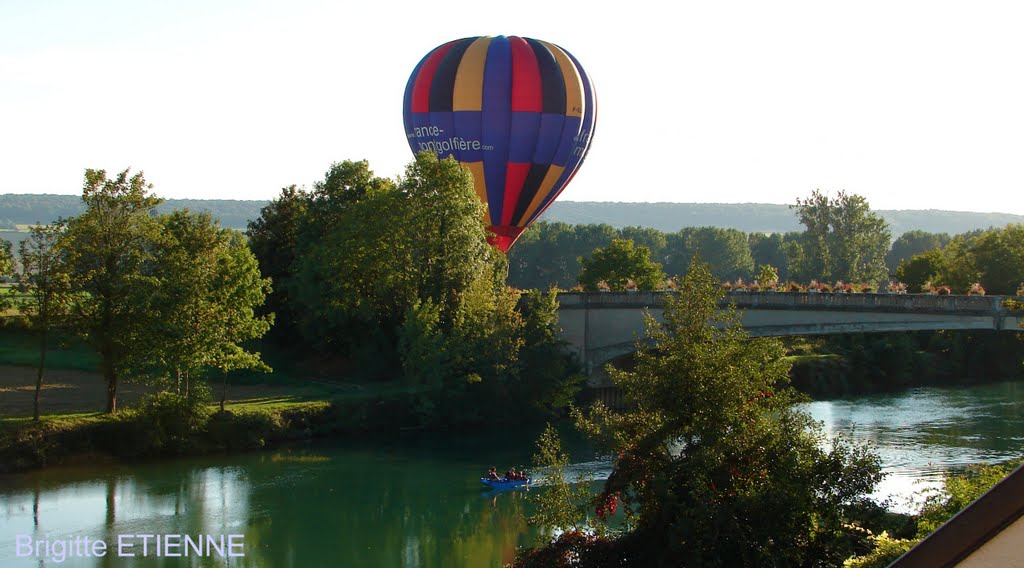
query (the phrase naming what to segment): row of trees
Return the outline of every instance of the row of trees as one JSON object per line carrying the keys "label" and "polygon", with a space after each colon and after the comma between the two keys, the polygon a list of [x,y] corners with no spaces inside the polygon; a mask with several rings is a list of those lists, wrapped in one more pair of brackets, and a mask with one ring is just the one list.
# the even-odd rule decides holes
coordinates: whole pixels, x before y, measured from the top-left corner
{"label": "row of trees", "polygon": [[13,303],[39,338],[40,357],[36,388],[35,418],[39,417],[39,398],[49,338],[56,330],[78,336],[95,350],[107,388],[106,412],[116,412],[118,387],[122,380],[139,380],[159,384],[187,396],[190,379],[241,369],[268,369],[257,352],[248,351],[243,344],[266,334],[274,316],[256,314],[270,288],[270,280],[263,278],[242,234],[222,228],[207,214],[182,210],[159,216],[152,211],[162,200],[154,195],[142,172],[131,175],[128,169],[109,179],[103,170],[86,170],[82,196],[85,212],[48,226],[36,226],[18,248],[16,273],[18,288]]}
{"label": "row of trees", "polygon": [[17,264],[19,289],[13,302],[40,339],[40,391],[47,345],[56,330],[76,335],[95,350],[107,388],[107,412],[116,411],[118,385],[126,379],[157,383],[185,397],[196,380],[241,369],[270,369],[246,342],[263,337],[274,325],[273,342],[294,360],[316,363],[318,371],[370,378],[401,378],[413,393],[418,393],[414,412],[423,419],[483,420],[486,415],[518,416],[525,407],[545,411],[568,404],[581,382],[576,366],[557,338],[557,307],[553,294],[522,294],[506,285],[507,260],[487,243],[482,206],[473,189],[471,177],[455,163],[427,155],[418,157],[398,181],[375,177],[365,162],[336,162],[310,192],[292,185],[264,209],[245,234],[221,228],[208,214],[182,210],[160,215],[153,211],[161,202],[141,173],[125,171],[111,179],[101,170],[86,170],[83,194],[84,213],[33,229],[14,258],[9,243],[3,257],[10,273]]}
{"label": "row of trees", "polygon": [[400,378],[420,391],[417,407],[422,419],[480,420],[485,416],[511,415],[529,407],[566,404],[575,384],[572,361],[561,352],[556,331],[557,318],[554,297],[534,294],[525,299],[504,284],[508,268],[506,257],[487,244],[482,205],[475,193],[470,175],[452,161],[439,161],[428,153],[417,157],[398,181],[376,177],[365,161],[335,163],[311,191],[291,186],[265,208],[248,229],[249,242],[263,273],[276,283],[266,309],[279,315],[273,336],[279,346],[306,358],[319,359],[322,370],[348,372],[371,378]]}
{"label": "row of trees", "polygon": [[947,286],[956,291],[967,291],[976,282],[988,293],[1005,295],[1018,294],[1024,285],[1024,225],[1009,225],[1005,227],[972,232],[938,241],[939,245],[913,256],[908,260],[901,261],[896,272],[898,278],[906,284],[909,290],[916,291],[932,286]]}
{"label": "row of trees", "polygon": [[[690,258],[695,254],[710,263],[713,274],[722,281],[757,278],[763,266],[773,266],[781,280],[865,282],[874,285],[898,276],[898,266],[918,255],[951,245],[949,256],[957,261],[948,281],[959,293],[979,281],[992,291],[1007,290],[1010,280],[1024,281],[1024,269],[1019,261],[1014,263],[1017,226],[973,232],[951,238],[948,234],[910,231],[892,241],[887,223],[871,210],[863,197],[842,192],[832,197],[815,190],[807,199],[798,199],[793,208],[805,231],[780,234],[746,233],[737,230],[712,227],[686,228],[674,234],[635,226],[617,230],[607,225],[567,225],[563,223],[540,223],[524,234],[509,254],[509,283],[520,288],[573,287],[578,282],[587,287],[594,274],[584,274],[585,266],[609,264],[593,255],[596,249],[621,259],[647,248],[650,259],[641,270],[631,269],[630,273],[684,275]],[[634,243],[629,253],[617,239]],[[910,275],[908,283],[917,281]]]}

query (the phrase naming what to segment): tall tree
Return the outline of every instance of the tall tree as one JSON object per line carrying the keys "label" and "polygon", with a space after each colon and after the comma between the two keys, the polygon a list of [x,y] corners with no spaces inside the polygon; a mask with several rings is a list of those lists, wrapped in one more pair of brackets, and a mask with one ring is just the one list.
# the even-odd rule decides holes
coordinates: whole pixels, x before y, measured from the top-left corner
{"label": "tall tree", "polygon": [[147,327],[154,323],[150,303],[160,281],[152,263],[155,244],[160,237],[161,228],[150,212],[162,201],[150,193],[152,186],[147,183],[141,171],[130,176],[127,169],[109,180],[104,170],[86,169],[82,198],[86,208],[84,213],[69,220],[59,243],[66,260],[73,292],[81,294],[80,300],[75,302],[72,315],[75,328],[93,347],[99,355],[101,372],[107,384],[106,412],[116,412],[116,398],[119,381],[130,368],[130,355],[139,345],[137,339]]}
{"label": "tall tree", "polygon": [[39,342],[39,357],[33,407],[33,419],[38,421],[40,416],[40,397],[43,381],[50,333],[64,322],[72,297],[70,280],[57,245],[63,229],[63,223],[32,227],[27,238],[19,243],[18,291],[25,295],[17,307],[22,316],[26,318],[30,329],[37,334]]}
{"label": "tall tree", "polygon": [[310,195],[295,184],[282,189],[279,196],[261,209],[259,217],[248,224],[247,235],[249,245],[258,261],[261,274],[271,279],[273,290],[268,297],[263,312],[275,314],[275,324],[271,335],[283,343],[296,342],[298,326],[293,304],[289,297],[289,288],[285,283],[294,274],[299,232],[306,219]]}
{"label": "tall tree", "polygon": [[[680,283],[680,293],[664,305],[664,324],[648,319],[648,334],[656,348],[638,352],[634,371],[608,370],[624,396],[626,410],[617,413],[597,404],[588,415],[577,414],[577,423],[604,451],[615,457],[609,478],[590,504],[598,506],[598,525],[620,502],[626,511],[626,528],[604,539],[570,532],[538,552],[522,555],[520,565],[533,566],[552,549],[584,566],[668,566],[680,563],[714,566],[774,566],[835,565],[850,554],[843,547],[845,511],[863,500],[880,478],[879,460],[864,448],[837,441],[824,445],[822,435],[812,418],[793,404],[801,398],[788,387],[788,369],[781,344],[775,339],[750,339],[740,326],[738,312],[717,307],[723,293],[706,265],[694,263]],[[572,507],[545,507],[571,514]]]}
{"label": "tall tree", "polygon": [[[221,228],[208,213],[194,213],[185,209],[158,217],[163,229],[163,237],[157,246],[154,262],[161,279],[151,308],[159,315],[157,324],[149,328],[152,359],[148,366],[160,376],[174,375],[179,394],[187,395],[189,377],[210,370],[218,370],[226,381],[227,372],[238,369],[268,369],[257,353],[250,353],[243,346],[244,342],[262,337],[269,328],[274,316],[257,314],[269,290],[270,280],[261,277],[256,259],[239,232]],[[220,400],[226,397],[226,382]]]}
{"label": "tall tree", "polygon": [[[428,152],[416,157],[398,186],[358,174],[342,193],[346,196],[359,195],[358,199],[314,195],[310,208],[310,223],[322,218],[329,220],[323,227],[302,231],[294,276],[286,285],[301,310],[304,336],[320,344],[321,349],[344,353],[370,349],[393,349],[397,330],[414,304],[428,302],[438,310],[438,324],[445,333],[450,331],[470,284],[489,268],[491,258],[482,221],[483,207],[473,189],[471,178],[454,160],[440,161]],[[315,240],[305,240],[312,232],[320,232]],[[329,199],[334,205],[318,202]]]}
{"label": "tall tree", "polygon": [[[368,329],[366,321],[378,316],[364,300],[374,296],[361,297],[352,287],[369,288],[376,273],[360,272],[368,258],[364,255],[352,255],[354,251],[386,244],[373,240],[383,232],[399,226],[383,201],[392,200],[393,183],[389,180],[376,177],[365,161],[343,161],[332,165],[308,196],[297,195],[286,201],[288,218],[282,224],[297,222],[294,256],[291,260],[290,271],[275,287],[288,302],[287,316],[291,318],[307,345],[322,352],[348,353],[354,344],[376,340],[372,325]],[[368,206],[365,201],[375,201],[380,207]],[[394,310],[400,313],[408,306],[402,305]]]}
{"label": "tall tree", "polygon": [[806,229],[798,252],[790,258],[797,261],[797,266],[789,267],[802,279],[841,280],[852,282],[878,282],[887,278],[888,272],[885,265],[885,256],[889,248],[891,235],[887,223],[879,216],[871,211],[868,202],[861,196],[840,191],[834,199],[815,189],[807,199],[798,199],[794,208],[800,221]]}
{"label": "tall tree", "polygon": [[591,258],[580,257],[579,262],[582,267],[578,282],[588,291],[597,291],[599,282],[605,282],[611,290],[624,290],[631,280],[639,290],[654,290],[666,279],[660,265],[650,259],[650,251],[647,247],[634,245],[633,241],[624,239],[613,239],[608,247],[594,249]]}

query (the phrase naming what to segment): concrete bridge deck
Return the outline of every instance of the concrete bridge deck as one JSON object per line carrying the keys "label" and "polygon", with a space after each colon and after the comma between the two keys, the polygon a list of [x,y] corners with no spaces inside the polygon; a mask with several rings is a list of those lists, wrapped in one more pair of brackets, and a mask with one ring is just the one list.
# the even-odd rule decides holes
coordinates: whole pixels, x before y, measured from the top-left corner
{"label": "concrete bridge deck", "polygon": [[[1019,326],[1023,313],[1009,311],[1003,304],[1006,297],[915,294],[859,294],[764,292],[730,292],[723,301],[723,305],[731,303],[743,311],[742,324],[752,337],[932,330],[981,330],[1024,331]],[[563,337],[580,358],[588,375],[601,368],[606,362],[636,350],[637,340],[644,337],[644,314],[647,310],[657,319],[661,320],[664,297],[674,292],[596,292],[596,293],[559,293],[559,320]]]}

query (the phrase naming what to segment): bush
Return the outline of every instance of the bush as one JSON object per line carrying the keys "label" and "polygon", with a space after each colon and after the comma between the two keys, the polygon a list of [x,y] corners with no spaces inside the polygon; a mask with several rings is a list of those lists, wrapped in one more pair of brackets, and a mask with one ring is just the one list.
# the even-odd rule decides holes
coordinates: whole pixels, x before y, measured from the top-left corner
{"label": "bush", "polygon": [[206,440],[213,448],[231,451],[261,448],[265,447],[269,441],[279,437],[284,427],[280,415],[262,412],[240,413],[234,413],[230,411],[215,412],[206,424]]}
{"label": "bush", "polygon": [[853,557],[844,561],[843,568],[884,568],[890,564],[915,545],[919,541],[908,539],[895,539],[889,536],[884,530],[881,534],[869,537],[874,549],[866,555]]}
{"label": "bush", "polygon": [[[193,443],[192,436],[201,431],[209,415],[209,411],[206,405],[207,393],[199,393],[186,397],[173,392],[163,391],[143,397],[136,408],[120,413],[116,422],[125,427],[118,429],[128,438],[117,441],[122,448],[131,448],[140,455],[171,454],[185,454]],[[198,386],[194,390],[200,390]]]}

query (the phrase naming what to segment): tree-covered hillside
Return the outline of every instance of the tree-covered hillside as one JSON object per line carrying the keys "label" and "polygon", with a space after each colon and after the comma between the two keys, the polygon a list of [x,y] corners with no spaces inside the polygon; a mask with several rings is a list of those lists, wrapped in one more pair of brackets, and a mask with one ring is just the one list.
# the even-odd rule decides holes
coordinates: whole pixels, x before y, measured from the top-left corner
{"label": "tree-covered hillside", "polygon": [[[557,201],[540,218],[545,221],[575,224],[607,224],[615,228],[634,226],[651,228],[667,232],[675,232],[687,227],[716,227],[737,229],[746,232],[782,233],[802,230],[797,217],[788,205],[770,204],[654,203],[590,202]],[[1024,214],[962,212],[932,209],[928,210],[880,210],[876,211],[888,224],[894,238],[909,230],[954,234],[1024,222]],[[61,217],[70,217],[84,212],[84,206],[79,196],[46,194],[1,194],[0,199],[0,229],[16,224],[50,223]],[[162,213],[185,208],[198,212],[206,211],[228,228],[245,229],[249,221],[257,218],[266,200],[211,200],[167,199],[157,210]]]}
{"label": "tree-covered hillside", "polygon": [[[68,218],[82,214],[87,208],[79,195],[34,194],[0,194],[0,228],[11,228],[15,224],[49,224],[60,218]],[[208,212],[226,228],[244,229],[249,221],[258,217],[261,208],[266,205],[268,201],[252,200],[214,200],[168,199],[156,208],[159,213],[166,213],[187,208],[194,212]]]}

